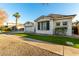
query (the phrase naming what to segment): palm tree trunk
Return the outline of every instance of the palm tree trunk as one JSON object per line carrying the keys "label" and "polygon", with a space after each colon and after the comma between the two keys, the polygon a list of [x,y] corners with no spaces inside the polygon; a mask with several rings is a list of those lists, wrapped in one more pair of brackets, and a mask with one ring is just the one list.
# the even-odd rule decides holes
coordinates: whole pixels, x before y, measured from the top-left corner
{"label": "palm tree trunk", "polygon": [[17,26],[18,28],[18,24],[17,21],[18,23],[18,18],[16,18],[16,31],[18,30]]}

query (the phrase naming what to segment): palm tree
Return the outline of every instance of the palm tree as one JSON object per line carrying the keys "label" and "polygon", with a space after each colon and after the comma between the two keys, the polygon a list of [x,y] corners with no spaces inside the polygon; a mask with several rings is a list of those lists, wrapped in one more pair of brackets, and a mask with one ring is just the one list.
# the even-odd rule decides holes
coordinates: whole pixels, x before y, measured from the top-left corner
{"label": "palm tree", "polygon": [[1,9],[0,10],[0,27],[3,26],[4,22],[7,20],[8,16],[8,15],[5,10]]}
{"label": "palm tree", "polygon": [[21,15],[20,16],[19,12],[17,12],[14,14],[13,15],[16,19],[16,31],[17,29],[18,23],[18,19],[19,19]]}

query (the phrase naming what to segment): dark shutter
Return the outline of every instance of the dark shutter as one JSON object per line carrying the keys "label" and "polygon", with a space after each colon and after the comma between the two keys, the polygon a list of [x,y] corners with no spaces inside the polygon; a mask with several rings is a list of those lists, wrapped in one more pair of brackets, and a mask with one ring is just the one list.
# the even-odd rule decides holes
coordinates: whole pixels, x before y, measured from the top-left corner
{"label": "dark shutter", "polygon": [[38,30],[40,30],[40,22],[38,22]]}
{"label": "dark shutter", "polygon": [[49,23],[50,25],[49,21],[46,21],[47,25],[46,24],[47,28],[46,26],[47,30],[49,30]]}

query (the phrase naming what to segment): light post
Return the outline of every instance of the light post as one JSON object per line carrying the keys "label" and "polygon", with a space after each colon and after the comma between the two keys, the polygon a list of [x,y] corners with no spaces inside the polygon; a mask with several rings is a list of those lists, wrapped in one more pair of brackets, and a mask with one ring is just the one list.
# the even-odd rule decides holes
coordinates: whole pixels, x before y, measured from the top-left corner
{"label": "light post", "polygon": [[64,44],[63,46],[63,57],[64,55]]}

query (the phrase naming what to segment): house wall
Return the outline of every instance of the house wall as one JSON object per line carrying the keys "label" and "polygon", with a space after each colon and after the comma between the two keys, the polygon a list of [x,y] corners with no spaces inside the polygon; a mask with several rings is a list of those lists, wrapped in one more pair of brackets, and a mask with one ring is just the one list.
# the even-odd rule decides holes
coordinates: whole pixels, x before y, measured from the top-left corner
{"label": "house wall", "polygon": [[[68,28],[66,34],[66,35],[71,36],[72,34],[72,20],[70,19],[63,19],[65,20],[60,20],[54,21],[54,26],[53,24],[54,28],[54,32],[55,32],[55,28],[58,27],[67,27]],[[63,26],[63,24],[61,24],[65,21],[69,22],[68,23],[68,25],[67,26]],[[60,26],[56,26],[56,22],[60,22]]]}
{"label": "house wall", "polygon": [[[37,22],[35,22],[35,25],[36,33],[45,34],[51,34],[49,35],[53,34],[53,20],[47,19],[41,19]],[[42,22],[40,21],[49,21],[50,23],[49,28],[51,29],[47,30],[38,30],[38,22]]]}

